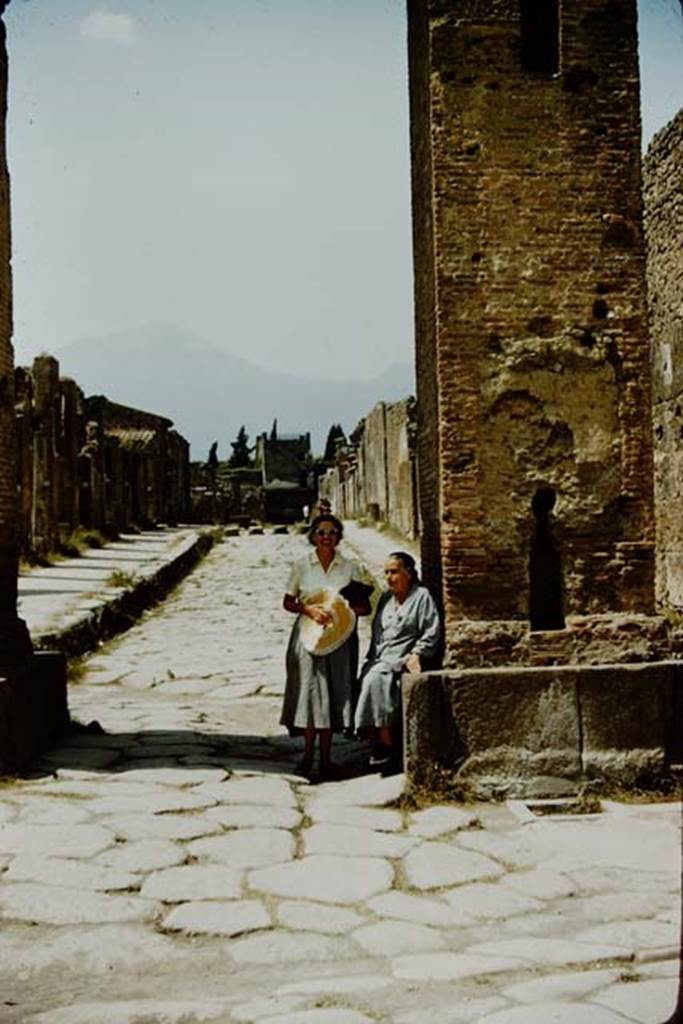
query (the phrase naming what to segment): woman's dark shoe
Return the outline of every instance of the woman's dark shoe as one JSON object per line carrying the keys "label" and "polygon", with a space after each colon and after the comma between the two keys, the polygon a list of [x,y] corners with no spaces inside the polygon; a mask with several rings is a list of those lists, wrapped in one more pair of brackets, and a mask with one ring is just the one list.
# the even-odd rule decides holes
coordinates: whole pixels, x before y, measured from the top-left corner
{"label": "woman's dark shoe", "polygon": [[332,762],[321,762],[319,768],[319,776],[320,780],[329,781],[333,781],[345,778],[345,773],[343,768],[337,764]]}
{"label": "woman's dark shoe", "polygon": [[391,759],[391,749],[381,743],[377,743],[374,747],[368,763],[373,770],[374,771],[378,771],[378,769],[383,768]]}
{"label": "woman's dark shoe", "polygon": [[387,760],[385,765],[381,767],[380,774],[382,778],[384,778],[400,774],[403,772],[403,764],[401,755],[398,753],[392,753],[390,757]]}
{"label": "woman's dark shoe", "polygon": [[310,781],[313,775],[313,760],[305,757],[299,761],[295,767],[295,774],[302,776]]}
{"label": "woman's dark shoe", "polygon": [[369,761],[369,766],[374,769],[382,768],[391,759],[392,753],[390,748],[382,744],[373,744]]}

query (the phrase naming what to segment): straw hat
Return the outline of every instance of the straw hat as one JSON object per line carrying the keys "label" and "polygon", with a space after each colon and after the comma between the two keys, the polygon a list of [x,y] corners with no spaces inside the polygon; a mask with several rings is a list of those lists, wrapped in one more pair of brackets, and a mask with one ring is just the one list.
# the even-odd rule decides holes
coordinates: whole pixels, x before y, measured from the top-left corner
{"label": "straw hat", "polygon": [[306,596],[306,604],[321,604],[330,614],[333,620],[326,626],[321,625],[306,617],[301,617],[300,638],[305,649],[313,655],[322,656],[329,654],[341,647],[352,633],[356,622],[356,615],[346,600],[337,592],[328,589],[324,589]]}

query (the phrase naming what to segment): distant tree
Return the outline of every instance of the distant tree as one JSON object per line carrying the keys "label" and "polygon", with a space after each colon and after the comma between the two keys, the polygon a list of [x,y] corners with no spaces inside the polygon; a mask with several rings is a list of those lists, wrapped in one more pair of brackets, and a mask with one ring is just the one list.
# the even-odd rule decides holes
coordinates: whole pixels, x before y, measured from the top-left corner
{"label": "distant tree", "polygon": [[329,429],[323,457],[324,462],[334,462],[336,455],[337,445],[337,441],[346,442],[346,436],[341,425],[337,423],[332,425]]}
{"label": "distant tree", "polygon": [[206,464],[209,471],[215,472],[218,466],[218,459],[217,452],[218,442],[214,441],[211,445]]}
{"label": "distant tree", "polygon": [[270,435],[270,440],[273,441],[277,440],[277,418],[278,417],[274,418],[272,427]]}
{"label": "distant tree", "polygon": [[239,430],[235,441],[230,443],[233,452],[228,461],[229,468],[243,468],[252,466],[251,453],[253,449],[249,446],[248,442],[249,438],[244,425],[242,425]]}

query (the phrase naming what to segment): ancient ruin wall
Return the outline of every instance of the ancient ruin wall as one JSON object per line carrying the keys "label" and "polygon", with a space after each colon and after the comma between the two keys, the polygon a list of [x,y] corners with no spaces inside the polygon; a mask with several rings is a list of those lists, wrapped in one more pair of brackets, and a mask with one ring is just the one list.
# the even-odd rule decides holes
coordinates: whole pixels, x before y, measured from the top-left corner
{"label": "ancient ruin wall", "polygon": [[386,406],[385,419],[385,439],[388,499],[387,518],[391,525],[408,537],[415,538],[420,534],[417,494],[416,450],[416,412],[414,399],[410,398]]}
{"label": "ancient ruin wall", "polygon": [[60,377],[58,360],[46,355],[36,358],[31,368],[15,369],[15,429],[20,510],[18,516],[21,554],[28,559],[44,558],[64,544],[79,526],[112,534],[134,526],[143,527],[187,519],[189,512],[189,444],[176,432],[169,429],[173,423],[164,417],[112,403],[100,395],[87,399],[74,381]]}
{"label": "ancient ruin wall", "polygon": [[[17,498],[15,474],[13,357],[12,338],[11,251],[9,195],[9,181],[6,163],[7,60],[4,23],[0,22],[0,655],[12,652],[17,604],[17,569],[18,557]],[[0,1],[0,15],[6,5]]]}
{"label": "ancient ruin wall", "polygon": [[389,507],[386,428],[386,404],[379,401],[364,419],[363,431],[358,454],[360,473],[363,481],[364,513],[369,514],[373,520],[386,520]]}
{"label": "ancient ruin wall", "polygon": [[648,283],[653,351],[653,369],[657,556],[657,598],[661,605],[683,610],[683,110],[673,121],[656,135],[648,150],[644,168],[644,188]]}
{"label": "ancient ruin wall", "polygon": [[354,431],[357,441],[356,448],[338,452],[337,465],[329,470],[319,483],[319,494],[331,501],[333,509],[343,517],[366,517],[373,520],[385,522],[412,539],[419,534],[419,516],[417,504],[416,442],[416,412],[414,398],[410,398],[391,404],[378,402]]}
{"label": "ancient ruin wall", "polygon": [[[464,620],[530,622],[532,549],[540,531],[548,542],[550,574],[557,573],[563,616],[653,612],[654,574],[650,381],[641,221],[638,78],[635,0],[546,0],[542,5],[510,0],[417,0],[410,4],[410,46],[422,74],[411,77],[414,174],[418,193],[431,164],[431,209],[415,210],[418,360],[431,361],[436,381],[436,398],[423,374],[418,375],[418,402],[431,439],[437,437],[443,601],[450,644]],[[433,465],[419,464],[425,518],[433,516]],[[537,35],[539,9],[558,13],[557,31]],[[433,279],[435,342],[428,308]],[[520,11],[532,9],[533,18],[522,23]]]}

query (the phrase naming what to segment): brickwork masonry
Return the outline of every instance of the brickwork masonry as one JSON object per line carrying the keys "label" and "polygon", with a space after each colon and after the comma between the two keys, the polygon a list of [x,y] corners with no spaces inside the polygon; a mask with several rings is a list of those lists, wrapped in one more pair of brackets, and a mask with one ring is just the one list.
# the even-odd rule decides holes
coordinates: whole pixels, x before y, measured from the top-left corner
{"label": "brickwork masonry", "polygon": [[660,605],[683,612],[683,431],[683,110],[652,140],[644,164],[644,190],[648,288],[653,360],[654,432],[655,444],[655,491],[657,550],[657,598]]}

